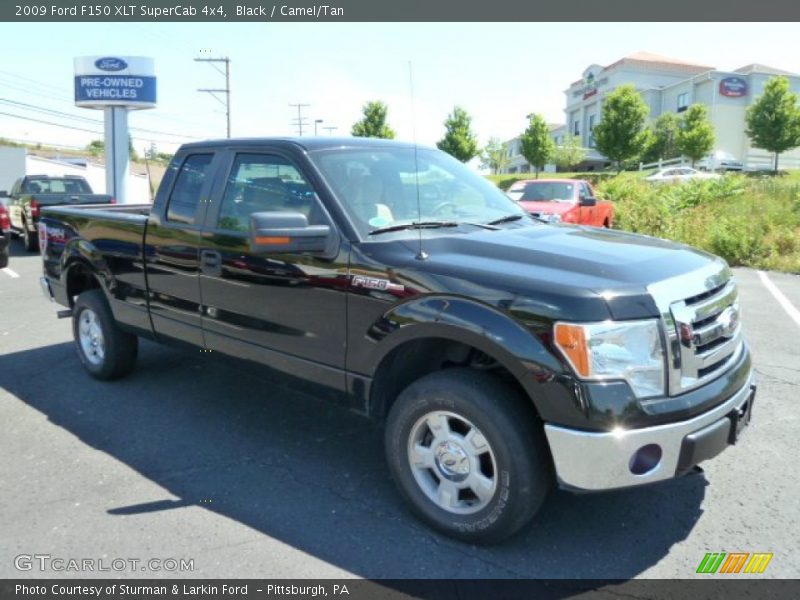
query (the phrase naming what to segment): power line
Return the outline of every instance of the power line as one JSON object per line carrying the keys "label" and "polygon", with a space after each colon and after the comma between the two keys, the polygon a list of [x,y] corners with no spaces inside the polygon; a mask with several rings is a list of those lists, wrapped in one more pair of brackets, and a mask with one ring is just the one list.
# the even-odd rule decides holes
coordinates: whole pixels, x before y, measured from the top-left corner
{"label": "power line", "polygon": [[[194,62],[204,62],[208,63],[216,70],[225,76],[225,88],[221,89],[198,89],[198,91],[208,93],[219,102],[225,105],[226,109],[226,124],[227,138],[231,137],[230,93],[230,65],[231,59],[228,57],[220,58],[195,58]],[[225,68],[224,72],[216,67],[216,63],[225,63]],[[225,93],[225,101],[223,102],[215,95],[218,93]]]}
{"label": "power line", "polygon": [[[80,115],[76,115],[44,107],[0,97],[0,103],[9,104],[13,106],[33,111],[50,115],[98,125],[102,125],[103,121]],[[129,129],[141,132],[180,138],[193,139],[200,139],[196,136],[192,136],[161,131],[137,127],[132,127]]]}
{"label": "power line", "polygon": [[[28,94],[32,94],[38,96],[36,98],[53,100],[61,104],[68,104],[74,107],[74,100],[70,94],[62,94],[54,95],[32,86],[39,86],[50,92],[51,89],[55,91],[63,92],[63,88],[44,83],[30,78],[17,75],[0,69],[0,82],[3,88],[7,88]],[[160,111],[156,115],[148,111],[143,111],[140,115],[149,118],[164,119],[168,119],[172,122],[181,122],[196,128],[204,128],[205,124],[186,120],[177,115]],[[159,133],[184,137],[192,137],[201,138],[194,136],[186,136],[169,132],[160,131]],[[24,80],[10,82],[6,75],[2,75],[3,73],[16,78]]]}
{"label": "power line", "polygon": [[303,125],[307,124],[307,118],[302,116],[302,109],[311,106],[308,104],[304,104],[300,103],[292,104],[290,102],[289,107],[297,107],[298,117],[295,119],[293,119],[293,124],[297,127],[298,131],[298,136],[302,138],[303,129]]}

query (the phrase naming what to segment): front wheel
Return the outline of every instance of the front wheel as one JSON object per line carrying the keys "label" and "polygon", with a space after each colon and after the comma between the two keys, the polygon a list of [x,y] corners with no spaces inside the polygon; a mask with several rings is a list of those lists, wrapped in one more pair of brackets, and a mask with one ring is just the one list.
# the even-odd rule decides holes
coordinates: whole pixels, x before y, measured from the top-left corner
{"label": "front wheel", "polygon": [[446,534],[469,542],[492,543],[509,537],[530,521],[541,505],[552,485],[552,469],[541,423],[529,402],[509,385],[486,373],[458,367],[438,372],[422,378],[404,390],[390,410],[386,427],[386,450],[389,467],[401,493],[421,519]]}
{"label": "front wheel", "polygon": [[138,339],[135,335],[122,331],[115,322],[103,292],[97,288],[81,293],[76,300],[73,310],[73,333],[79,358],[88,372],[98,380],[111,380],[121,377],[131,371],[135,363],[138,350]]}

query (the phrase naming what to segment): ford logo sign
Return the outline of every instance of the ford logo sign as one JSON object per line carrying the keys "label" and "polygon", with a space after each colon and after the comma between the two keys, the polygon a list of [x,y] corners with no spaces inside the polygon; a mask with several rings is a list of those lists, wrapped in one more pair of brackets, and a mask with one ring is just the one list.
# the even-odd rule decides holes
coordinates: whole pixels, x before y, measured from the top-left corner
{"label": "ford logo sign", "polygon": [[95,67],[104,71],[120,71],[126,69],[129,65],[123,60],[118,58],[108,57],[104,57],[95,61]]}

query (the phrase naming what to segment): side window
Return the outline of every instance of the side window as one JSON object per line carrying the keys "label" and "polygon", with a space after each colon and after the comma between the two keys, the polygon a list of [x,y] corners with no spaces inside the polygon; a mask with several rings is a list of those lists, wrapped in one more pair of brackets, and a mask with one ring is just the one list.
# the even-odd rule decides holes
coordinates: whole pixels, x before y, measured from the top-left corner
{"label": "side window", "polygon": [[195,223],[195,215],[208,168],[213,158],[213,154],[197,154],[188,156],[182,165],[171,193],[167,209],[167,221],[191,225]]}
{"label": "side window", "polygon": [[257,212],[299,212],[307,217],[309,224],[317,224],[325,222],[313,189],[296,167],[286,159],[275,155],[242,153],[236,155],[225,189],[217,225],[218,229],[242,232],[248,232],[250,215]]}
{"label": "side window", "polygon": [[585,196],[586,197],[592,197],[593,195],[591,190],[587,184],[583,183],[581,185],[581,194]]}

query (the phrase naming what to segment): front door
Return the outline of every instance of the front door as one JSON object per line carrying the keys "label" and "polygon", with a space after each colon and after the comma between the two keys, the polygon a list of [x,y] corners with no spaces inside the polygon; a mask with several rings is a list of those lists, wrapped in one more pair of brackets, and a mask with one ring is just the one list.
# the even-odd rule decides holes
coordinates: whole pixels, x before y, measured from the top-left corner
{"label": "front door", "polygon": [[324,379],[332,387],[343,388],[346,341],[347,244],[343,243],[335,256],[326,256],[310,253],[255,253],[250,250],[248,239],[250,214],[270,211],[303,213],[311,224],[334,224],[308,180],[290,159],[277,153],[247,151],[228,154],[223,171],[229,175],[214,193],[200,252],[204,331],[208,348],[257,361],[314,380]]}

